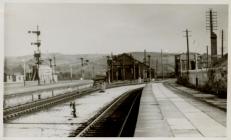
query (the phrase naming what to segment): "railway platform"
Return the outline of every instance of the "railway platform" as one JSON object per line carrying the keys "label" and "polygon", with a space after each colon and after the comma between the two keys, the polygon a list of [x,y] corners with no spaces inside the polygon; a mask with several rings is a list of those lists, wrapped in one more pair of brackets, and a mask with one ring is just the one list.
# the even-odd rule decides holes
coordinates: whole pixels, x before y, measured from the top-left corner
{"label": "railway platform", "polygon": [[4,86],[4,108],[7,108],[32,102],[37,101],[41,99],[46,99],[55,96],[60,95],[65,93],[79,90],[90,87],[93,85],[93,81],[91,80],[73,80],[72,82],[70,81],[61,81],[57,83],[50,84],[44,85],[39,85],[41,86],[31,84],[24,87],[23,85],[17,84],[16,83],[14,84],[6,83]]}
{"label": "railway platform", "polygon": [[38,87],[37,82],[38,81],[27,81],[26,87],[25,85],[24,87],[22,83],[4,83],[4,96],[8,96],[24,94],[28,93],[31,94],[33,92],[39,91],[43,91],[51,89],[60,88],[71,87],[80,85],[89,84],[93,84],[93,81],[91,80],[75,80],[71,81],[60,81],[56,83],[39,85]]}
{"label": "railway platform", "polygon": [[207,104],[204,104],[189,97],[183,97],[164,86],[163,83],[150,83],[152,84],[147,84],[145,88],[143,89],[140,104],[138,117],[134,135],[136,137],[226,137],[226,112],[223,111]]}

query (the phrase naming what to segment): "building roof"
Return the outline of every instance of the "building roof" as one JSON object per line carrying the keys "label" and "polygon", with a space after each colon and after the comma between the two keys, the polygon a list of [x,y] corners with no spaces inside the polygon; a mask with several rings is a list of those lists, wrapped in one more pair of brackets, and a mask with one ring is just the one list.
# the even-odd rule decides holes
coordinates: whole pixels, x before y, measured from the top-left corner
{"label": "building roof", "polygon": [[[142,64],[143,65],[147,67],[150,67],[146,64],[145,64],[142,62],[136,59],[131,55],[133,54],[123,53],[116,56],[119,57],[120,57],[124,55],[130,58],[131,60],[132,58],[135,62],[136,63]],[[151,69],[153,69],[152,67]]]}

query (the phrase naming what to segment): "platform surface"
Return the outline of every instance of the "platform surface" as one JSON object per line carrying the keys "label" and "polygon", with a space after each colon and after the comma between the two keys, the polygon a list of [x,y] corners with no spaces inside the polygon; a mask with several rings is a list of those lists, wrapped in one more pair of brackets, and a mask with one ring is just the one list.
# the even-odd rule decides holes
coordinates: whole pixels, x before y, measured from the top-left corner
{"label": "platform surface", "polygon": [[[226,113],[220,111],[215,108],[211,107],[207,107],[206,105],[201,104],[200,107],[196,106],[191,102],[193,100],[183,98],[167,88],[161,83],[155,83],[151,84],[147,84],[143,91],[140,103],[139,113],[138,117],[134,136],[137,137],[226,137],[226,126],[219,122],[221,118],[224,119],[226,118]],[[210,111],[216,114],[215,117],[211,115]],[[206,107],[208,111],[203,111]]]}

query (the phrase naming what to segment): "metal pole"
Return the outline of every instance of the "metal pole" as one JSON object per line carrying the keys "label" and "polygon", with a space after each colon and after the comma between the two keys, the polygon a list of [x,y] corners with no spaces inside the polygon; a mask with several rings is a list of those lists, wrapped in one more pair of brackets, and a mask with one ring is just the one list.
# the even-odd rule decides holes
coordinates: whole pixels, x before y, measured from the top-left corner
{"label": "metal pole", "polygon": [[136,77],[135,64],[135,59],[133,59],[133,78],[135,81]]}
{"label": "metal pole", "polygon": [[221,53],[223,59],[223,39],[224,35],[223,34],[223,29],[222,31],[222,39],[221,42],[222,42],[221,46],[222,44],[221,49]]}
{"label": "metal pole", "polygon": [[182,78],[182,64],[181,55],[179,55],[180,65],[180,75]]}
{"label": "metal pole", "polygon": [[139,78],[141,78],[140,65],[138,63],[138,74]]}
{"label": "metal pole", "polygon": [[110,69],[108,69],[108,83],[110,83]]}
{"label": "metal pole", "polygon": [[156,59],[156,80],[158,77],[158,59]]}
{"label": "metal pole", "polygon": [[146,75],[147,68],[146,67],[146,48],[144,51],[144,66],[145,64],[143,71],[143,79],[145,80],[147,78]]}
{"label": "metal pole", "polygon": [[[209,11],[209,17],[210,17],[210,34],[212,38],[212,33],[213,33],[213,16],[212,16],[212,10]],[[213,43],[211,42],[211,43]],[[212,44],[211,45],[212,45]]]}
{"label": "metal pole", "polygon": [[[39,71],[40,59],[40,55],[39,42],[39,34],[37,34],[37,44],[38,42],[37,48],[39,53],[38,60],[38,85],[40,85],[40,80]],[[39,32],[39,28],[37,24],[37,32]]]}
{"label": "metal pole", "polygon": [[190,66],[189,61],[189,46],[188,33],[188,29],[186,29],[186,33],[187,47],[187,78],[189,78],[189,64]]}
{"label": "metal pole", "polygon": [[161,65],[162,75],[162,79],[164,79],[164,75],[163,64],[163,60],[162,56],[163,58],[162,50],[161,48]]}
{"label": "metal pole", "polygon": [[197,59],[197,54],[195,54],[195,62],[196,76],[196,87],[198,87],[198,67],[197,64],[198,66]]}
{"label": "metal pole", "polygon": [[207,54],[206,53],[207,57],[207,68],[209,68],[209,61],[208,50],[208,46],[206,46],[207,50],[206,48],[207,51],[206,52]]}

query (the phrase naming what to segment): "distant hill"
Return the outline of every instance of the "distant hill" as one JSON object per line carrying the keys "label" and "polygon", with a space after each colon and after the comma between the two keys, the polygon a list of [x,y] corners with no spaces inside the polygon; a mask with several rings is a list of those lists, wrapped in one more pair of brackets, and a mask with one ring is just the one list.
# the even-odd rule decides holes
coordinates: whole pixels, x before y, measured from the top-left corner
{"label": "distant hill", "polygon": [[[72,67],[73,74],[76,73],[80,73],[81,65],[81,59],[79,58],[85,58],[85,60],[89,60],[89,64],[84,67],[86,70],[86,67],[91,67],[94,63],[95,69],[97,69],[102,68],[102,64],[105,64],[105,68],[103,68],[104,70],[106,67],[106,55],[102,54],[83,54],[69,55],[57,53],[52,53],[48,54],[42,54],[42,60],[43,60],[42,64],[47,65],[49,65],[49,60],[47,59],[51,58],[53,59],[55,55],[56,63],[56,71],[59,72],[70,72],[71,65]],[[29,69],[29,66],[34,64],[35,62],[34,57],[31,55],[26,55],[28,56],[10,57],[5,57],[4,73],[5,72],[10,74],[17,73],[23,73],[23,70],[24,60],[26,64],[26,69]],[[97,65],[98,62],[100,66]],[[52,63],[53,65],[53,60]]]}
{"label": "distant hill", "polygon": [[[56,72],[62,73],[62,74],[66,75],[66,77],[70,76],[70,70],[72,65],[72,67],[73,79],[78,78],[79,78],[81,71],[81,57],[86,59],[89,60],[89,64],[84,66],[85,75],[86,77],[90,77],[93,75],[100,74],[105,74],[106,69],[107,59],[106,54],[82,54],[70,55],[58,53],[50,53],[48,54],[42,54],[42,56],[43,64],[48,65],[49,65],[49,60],[48,62],[49,57],[53,59],[54,55],[56,59]],[[23,61],[25,61],[26,65],[26,69],[29,69],[29,65],[34,65],[35,61],[32,55],[26,55],[28,56],[10,57],[6,57],[5,60],[5,64],[4,69],[6,73],[23,73]],[[175,59],[174,54],[167,53],[169,54],[163,54],[163,61],[164,73],[174,72],[175,63]],[[161,73],[161,54],[157,52],[146,52],[148,53],[146,54],[151,56],[151,67],[156,68],[156,63],[158,63],[157,69],[159,74]],[[144,56],[143,52],[131,52],[134,58],[142,62],[143,62],[143,58]]]}

